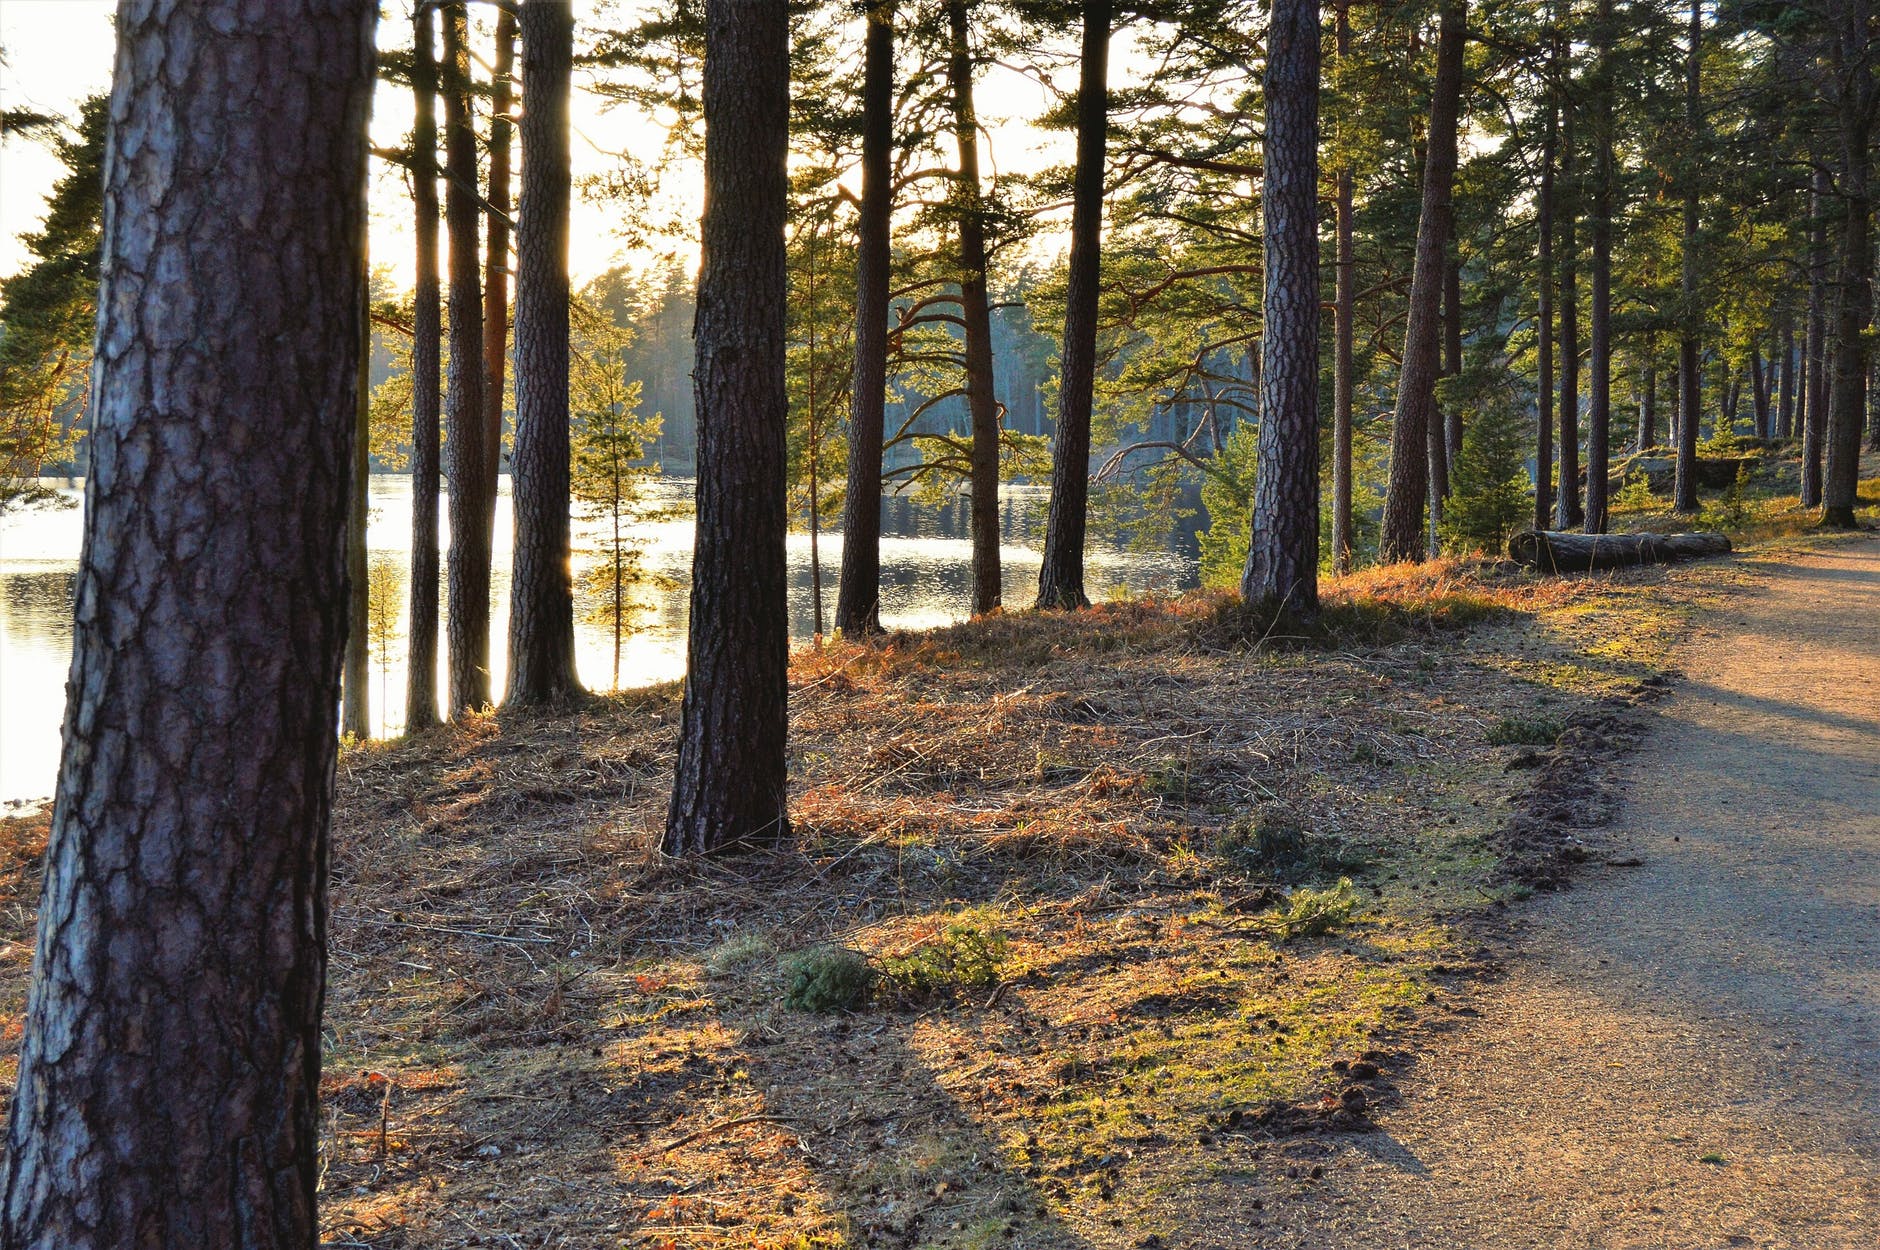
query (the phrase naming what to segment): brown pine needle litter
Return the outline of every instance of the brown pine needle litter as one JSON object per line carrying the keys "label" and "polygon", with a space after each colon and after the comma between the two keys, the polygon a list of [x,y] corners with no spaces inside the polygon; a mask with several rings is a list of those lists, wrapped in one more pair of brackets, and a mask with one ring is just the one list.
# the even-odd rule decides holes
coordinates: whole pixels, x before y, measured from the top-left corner
{"label": "brown pine needle litter", "polygon": [[[1596,727],[1651,685],[1675,627],[1719,567],[1550,579],[1442,562],[1331,582],[1320,622],[1273,630],[1215,594],[1111,603],[1077,614],[1019,613],[798,654],[792,674],[792,838],[771,850],[716,862],[671,862],[656,851],[674,753],[676,688],[624,693],[559,717],[483,717],[415,739],[351,749],[341,761],[334,832],[322,1199],[328,1244],[359,1247],[1143,1245],[1186,1175],[1285,1160],[1305,1133],[1363,1130],[1451,995],[1450,978],[1483,962],[1470,928],[1593,836],[1570,809],[1554,821],[1521,808],[1536,748],[1490,742],[1502,720]],[[11,1081],[30,960],[44,815],[0,828],[0,970]],[[813,950],[859,952],[872,978],[848,1011],[788,1010],[783,961]]]}

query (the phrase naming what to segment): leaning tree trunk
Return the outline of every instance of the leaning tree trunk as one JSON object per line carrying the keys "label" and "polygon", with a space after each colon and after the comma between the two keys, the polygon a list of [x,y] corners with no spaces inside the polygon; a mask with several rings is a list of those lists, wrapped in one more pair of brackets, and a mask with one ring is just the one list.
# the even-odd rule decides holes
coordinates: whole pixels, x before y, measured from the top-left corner
{"label": "leaning tree trunk", "polygon": [[972,613],[978,615],[998,609],[1002,600],[998,490],[1000,417],[995,394],[988,291],[984,206],[980,181],[977,120],[974,102],[965,0],[949,0],[950,42],[949,71],[959,168],[955,187],[959,202],[960,282],[969,414],[971,423],[971,469]]}
{"label": "leaning tree trunk", "polygon": [[1264,88],[1266,104],[1262,205],[1264,260],[1261,409],[1249,551],[1240,583],[1245,602],[1308,615],[1316,613],[1319,521],[1319,381],[1318,102],[1321,44],[1318,0],[1272,0]]}
{"label": "leaning tree trunk", "polygon": [[1702,313],[1698,305],[1699,154],[1703,125],[1701,98],[1702,0],[1691,0],[1690,8],[1685,99],[1686,144],[1681,244],[1679,375],[1680,402],[1674,477],[1674,510],[1688,515],[1697,512],[1697,435],[1701,402],[1698,333]]}
{"label": "leaning tree trunk", "polygon": [[513,126],[510,120],[517,22],[513,10],[505,5],[496,14],[494,59],[492,67],[487,229],[483,299],[484,430],[483,517],[486,544],[492,547],[501,455],[509,313],[508,294]]}
{"label": "leaning tree trunk", "polygon": [[844,509],[842,557],[835,628],[850,636],[879,632],[881,501],[885,402],[892,201],[891,170],[893,103],[893,4],[886,0],[870,5],[864,57],[862,191],[858,219],[858,250],[851,424]]}
{"label": "leaning tree trunk", "polygon": [[1607,530],[1610,456],[1612,356],[1611,347],[1611,253],[1613,197],[1612,74],[1612,0],[1599,0],[1596,11],[1597,70],[1593,86],[1595,166],[1591,221],[1591,300],[1590,403],[1587,444],[1587,476],[1584,527],[1587,533],[1602,534]]}
{"label": "leaning tree trunk", "polygon": [[405,723],[407,733],[427,729],[437,724],[437,667],[439,559],[438,530],[441,314],[437,254],[439,210],[436,179],[436,122],[437,68],[433,51],[433,8],[420,4],[414,18],[413,78],[416,113],[412,166],[416,251],[412,358],[413,425],[412,442],[412,545],[409,594],[407,684]]}
{"label": "leaning tree trunk", "polygon": [[355,378],[355,426],[350,467],[352,475],[346,539],[347,572],[349,588],[347,641],[342,664],[341,733],[363,742],[373,736],[370,711],[369,596],[367,547],[370,422],[370,266],[363,246],[356,294],[361,306],[359,321],[362,338]]}
{"label": "leaning tree trunk", "polygon": [[1821,522],[1836,528],[1854,528],[1868,376],[1867,327],[1872,315],[1873,252],[1871,238],[1872,197],[1870,192],[1871,142],[1874,127],[1875,91],[1871,58],[1869,4],[1864,0],[1847,0],[1841,11],[1833,59],[1838,81],[1840,125],[1843,152],[1839,183],[1844,212],[1838,270],[1832,398],[1827,424]]}
{"label": "leaning tree trunk", "polygon": [[1060,405],[1055,434],[1051,490],[1037,607],[1073,609],[1090,606],[1083,580],[1103,214],[1103,196],[1108,124],[1107,54],[1111,31],[1111,0],[1088,0],[1084,5],[1072,226],[1061,359]]}
{"label": "leaning tree trunk", "polygon": [[517,230],[516,339],[517,416],[513,462],[515,534],[506,703],[513,706],[550,706],[567,703],[582,694],[575,661],[570,555],[569,250],[570,164],[568,124],[573,18],[566,0],[525,0],[520,11],[524,94],[521,207]]}
{"label": "leaning tree trunk", "polygon": [[1827,409],[1830,398],[1827,343],[1828,323],[1828,257],[1825,220],[1831,187],[1827,169],[1816,167],[1811,198],[1809,241],[1810,292],[1806,341],[1806,380],[1803,401],[1800,502],[1803,507],[1817,507],[1821,504],[1823,457],[1822,445],[1827,423]]}
{"label": "leaning tree trunk", "polygon": [[786,175],[789,106],[788,7],[784,0],[706,0],[703,90],[706,195],[694,336],[696,404],[699,434],[696,540],[691,594],[688,663],[675,782],[663,845],[668,854],[699,854],[778,839],[787,832],[786,771],[787,630],[785,457]]}
{"label": "leaning tree trunk", "polygon": [[1435,420],[1434,387],[1439,365],[1441,296],[1454,175],[1467,0],[1443,0],[1419,223],[1409,303],[1409,313],[1392,437],[1391,458],[1379,556],[1385,563],[1423,558],[1423,512],[1427,490],[1431,423]]}
{"label": "leaning tree trunk", "polygon": [[[1355,283],[1353,176],[1349,157],[1342,155],[1336,177],[1335,226],[1336,239],[1333,430],[1333,501],[1332,536],[1334,571],[1341,575],[1353,571],[1352,440]],[[1350,0],[1341,0],[1336,10],[1335,49],[1341,62],[1350,55]]]}
{"label": "leaning tree trunk", "polygon": [[111,102],[90,462],[62,761],[45,864],[31,989],[10,1116],[0,1242],[13,1250],[121,1250],[129,1246],[299,1250],[315,1245],[328,833],[348,592],[344,550],[360,337],[366,119],[373,79],[374,3],[221,0],[194,5],[123,5]]}
{"label": "leaning tree trunk", "polygon": [[450,365],[446,401],[450,540],[448,562],[449,713],[453,718],[488,706],[492,696],[489,662],[491,551],[490,531],[485,527],[487,419],[483,357],[483,310],[478,259],[477,153],[470,108],[465,6],[460,1],[443,5],[446,144],[446,223],[448,232]]}

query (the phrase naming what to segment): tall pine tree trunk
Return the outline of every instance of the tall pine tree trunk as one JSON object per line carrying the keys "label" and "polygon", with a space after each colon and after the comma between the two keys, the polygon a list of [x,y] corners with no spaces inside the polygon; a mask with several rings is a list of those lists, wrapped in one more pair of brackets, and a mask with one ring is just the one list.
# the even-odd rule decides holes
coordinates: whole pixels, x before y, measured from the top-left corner
{"label": "tall pine tree trunk", "polygon": [[1806,379],[1803,402],[1800,502],[1803,507],[1819,507],[1822,493],[1823,447],[1830,393],[1827,344],[1829,316],[1828,259],[1826,224],[1831,187],[1828,171],[1819,165],[1815,171],[1810,211],[1809,250],[1810,285],[1806,348]]}
{"label": "tall pine tree trunk", "polygon": [[1873,311],[1872,197],[1870,187],[1875,106],[1875,92],[1870,39],[1870,7],[1866,0],[1843,0],[1837,21],[1832,59],[1837,87],[1837,109],[1842,151],[1839,185],[1843,216],[1837,272],[1833,381],[1826,431],[1821,520],[1825,526],[1854,528],[1868,381],[1868,347],[1866,333]]}
{"label": "tall pine tree trunk", "polygon": [[[1348,156],[1342,158],[1336,177],[1335,226],[1335,301],[1333,431],[1333,502],[1332,535],[1334,572],[1347,575],[1353,567],[1352,460],[1355,282],[1353,175]],[[1350,55],[1350,0],[1341,0],[1335,14],[1335,50],[1341,62]]]}
{"label": "tall pine tree trunk", "polygon": [[1073,609],[1090,606],[1084,584],[1084,559],[1103,215],[1103,195],[1108,129],[1107,57],[1111,30],[1111,0],[1089,0],[1084,4],[1075,175],[1065,321],[1060,356],[1060,404],[1054,440],[1053,472],[1037,607]]}
{"label": "tall pine tree trunk", "polygon": [[1560,386],[1558,421],[1558,443],[1559,483],[1556,496],[1556,525],[1563,530],[1580,527],[1584,517],[1580,482],[1579,384],[1580,380],[1578,276],[1579,247],[1577,227],[1579,196],[1575,106],[1570,101],[1563,110],[1561,174],[1562,187],[1561,222],[1558,234]]}
{"label": "tall pine tree trunk", "polygon": [[977,120],[974,99],[965,0],[949,0],[950,42],[949,76],[959,165],[955,188],[959,207],[960,282],[969,411],[971,423],[971,503],[972,581],[971,611],[977,616],[1001,606],[1000,523],[998,503],[1000,417],[995,394],[988,291],[984,208],[980,181]]}
{"label": "tall pine tree trunk", "polygon": [[1443,0],[1419,223],[1409,303],[1409,316],[1394,420],[1389,477],[1379,554],[1384,563],[1423,558],[1423,510],[1430,484],[1428,469],[1432,422],[1437,420],[1433,389],[1439,369],[1441,300],[1457,142],[1463,53],[1466,36],[1466,0]]}
{"label": "tall pine tree trunk", "polygon": [[1588,425],[1587,478],[1584,529],[1590,533],[1603,533],[1607,530],[1610,455],[1612,358],[1611,343],[1611,254],[1613,195],[1612,74],[1612,0],[1599,0],[1596,11],[1597,72],[1593,86],[1595,167],[1591,220],[1591,304],[1590,401]]}
{"label": "tall pine tree trunk", "polygon": [[1319,381],[1318,100],[1321,46],[1318,0],[1273,0],[1266,48],[1263,206],[1264,268],[1262,395],[1249,549],[1240,587],[1246,602],[1304,614],[1316,614],[1319,522]]}
{"label": "tall pine tree trunk", "polygon": [[1770,408],[1767,384],[1768,379],[1760,344],[1752,344],[1750,364],[1751,370],[1753,416],[1753,435],[1758,439],[1767,439],[1770,435]]}
{"label": "tall pine tree trunk", "polygon": [[1538,247],[1537,350],[1537,445],[1534,511],[1534,529],[1551,529],[1553,504],[1554,418],[1554,256],[1555,170],[1558,143],[1557,46],[1550,55],[1547,71],[1547,112],[1543,141],[1537,208]]}
{"label": "tall pine tree trunk", "polygon": [[870,5],[864,57],[862,191],[858,220],[858,249],[851,425],[844,510],[842,558],[835,626],[847,636],[879,632],[881,483],[884,432],[892,190],[890,184],[893,102],[893,4],[885,1]]}
{"label": "tall pine tree trunk", "polygon": [[784,0],[706,0],[703,90],[706,195],[694,336],[696,405],[699,433],[696,540],[690,606],[688,661],[675,781],[663,844],[667,854],[700,854],[779,839],[787,833],[786,762],[788,639],[785,464],[786,168],[789,111],[788,6]]}
{"label": "tall pine tree trunk", "polygon": [[1681,244],[1679,375],[1680,402],[1674,480],[1674,510],[1690,515],[1698,510],[1697,483],[1697,434],[1701,405],[1698,333],[1702,315],[1698,305],[1699,154],[1703,129],[1701,102],[1702,0],[1691,0],[1689,22],[1685,99],[1686,161]]}
{"label": "tall pine tree trunk", "polygon": [[1635,441],[1635,451],[1643,452],[1655,445],[1657,426],[1657,362],[1648,345],[1646,358],[1642,370],[1639,401],[1638,423]]}
{"label": "tall pine tree trunk", "polygon": [[[1444,340],[1442,373],[1446,377],[1460,376],[1462,370],[1462,323],[1460,277],[1460,261],[1454,212],[1452,208],[1450,236],[1445,261],[1444,296]],[[1444,412],[1445,440],[1445,478],[1460,454],[1463,432],[1463,418],[1460,406],[1452,405]],[[1444,493],[1446,497],[1450,491],[1446,482]]]}
{"label": "tall pine tree trunk", "polygon": [[1792,315],[1786,307],[1781,314],[1779,331],[1780,359],[1777,368],[1776,436],[1785,439],[1792,437],[1794,429],[1795,372],[1795,348]]}
{"label": "tall pine tree trunk", "polygon": [[513,126],[511,120],[516,27],[515,13],[507,6],[497,9],[491,94],[492,104],[489,152],[488,225],[486,239],[483,327],[484,401],[485,405],[483,507],[486,544],[493,546],[493,531],[501,455],[509,313],[508,294]]}
{"label": "tall pine tree trunk", "polygon": [[478,254],[479,208],[476,139],[472,124],[465,7],[461,0],[442,7],[446,154],[446,223],[448,236],[450,364],[446,400],[450,540],[448,560],[449,714],[454,718],[490,705],[492,694],[489,666],[491,555],[487,494],[487,418],[483,353],[483,307]]}
{"label": "tall pine tree trunk", "polygon": [[433,48],[434,7],[420,3],[414,17],[413,77],[415,105],[413,164],[413,193],[416,245],[412,359],[413,424],[412,439],[412,546],[409,584],[407,682],[405,725],[407,732],[421,731],[437,724],[437,662],[439,593],[440,379],[441,306],[437,264],[439,211],[436,172],[436,121],[437,69]]}
{"label": "tall pine tree trunk", "polygon": [[524,0],[520,12],[524,94],[521,204],[517,227],[516,340],[517,415],[513,462],[515,534],[506,703],[515,707],[565,704],[582,693],[575,662],[570,540],[569,281],[568,273],[570,176],[568,113],[572,59],[572,10],[563,0]]}
{"label": "tall pine tree trunk", "polygon": [[88,480],[62,761],[45,863],[32,982],[10,1115],[0,1241],[11,1250],[122,1250],[130,1246],[302,1250],[315,1245],[328,843],[347,594],[345,543],[361,329],[358,289],[365,224],[364,179],[376,4],[225,0],[210,5],[123,5],[117,32]]}

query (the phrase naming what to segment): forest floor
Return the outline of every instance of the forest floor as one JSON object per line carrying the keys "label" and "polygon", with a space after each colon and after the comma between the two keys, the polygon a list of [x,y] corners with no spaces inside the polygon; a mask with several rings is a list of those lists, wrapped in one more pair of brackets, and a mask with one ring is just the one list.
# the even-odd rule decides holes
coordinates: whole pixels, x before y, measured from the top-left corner
{"label": "forest floor", "polygon": [[[1016,614],[798,654],[792,671],[792,839],[774,851],[701,865],[658,857],[679,698],[670,686],[597,700],[565,717],[495,717],[342,755],[334,834],[323,1197],[327,1244],[334,1247],[995,1246],[1132,1247],[1344,1244],[1346,1226],[1392,1245],[1562,1244],[1495,1179],[1518,1179],[1546,1219],[1625,1220],[1633,1192],[1593,1144],[1602,1133],[1722,1195],[1747,1167],[1800,1196],[1839,1185],[1852,1220],[1870,1195],[1847,1169],[1799,1174],[1796,1156],[1755,1151],[1754,1131],[1795,1134],[1809,1097],[1846,1129],[1873,1112],[1871,1076],[1822,1066],[1819,1084],[1731,1084],[1712,1033],[1639,968],[1603,975],[1602,959],[1721,959],[1703,901],[1640,893],[1680,860],[1613,831],[1627,759],[1669,690],[1680,643],[1703,621],[1756,617],[1778,641],[1815,625],[1780,573],[1798,558],[1826,571],[1874,546],[1862,538],[1785,539],[1732,560],[1559,579],[1448,561],[1332,582],[1323,621],[1307,638],[1244,621],[1220,595],[1115,603],[1077,614]],[[45,816],[0,822],[0,1079],[11,1082],[32,941]],[[1626,1045],[1628,1062],[1688,1065],[1661,1086],[1651,1066],[1592,1070],[1552,1121],[1508,1115],[1578,1040]],[[1791,765],[1742,753],[1686,765],[1719,774],[1649,821],[1699,821],[1706,797]],[[1768,1103],[1659,1132],[1655,1088],[1703,1107],[1727,1093]],[[1835,732],[1857,733],[1873,704],[1823,671],[1821,685],[1846,704]],[[1841,956],[1843,914],[1809,914],[1823,968]],[[1677,1199],[1655,1244],[1674,1245],[1706,1208]],[[1746,702],[1716,710],[1711,733],[1788,710]],[[1824,843],[1798,869],[1864,888]],[[1610,1007],[1580,1033],[1572,987]],[[1566,942],[1584,962],[1535,963],[1534,951]],[[1697,989],[1740,1012],[1721,972]],[[1783,1042],[1772,1025],[1744,1022],[1735,1033]],[[1593,888],[1526,904],[1577,877]],[[1573,1136],[1553,1164],[1548,1129]],[[1849,666],[1874,652],[1847,635]],[[841,1011],[802,1007],[856,993]]]}

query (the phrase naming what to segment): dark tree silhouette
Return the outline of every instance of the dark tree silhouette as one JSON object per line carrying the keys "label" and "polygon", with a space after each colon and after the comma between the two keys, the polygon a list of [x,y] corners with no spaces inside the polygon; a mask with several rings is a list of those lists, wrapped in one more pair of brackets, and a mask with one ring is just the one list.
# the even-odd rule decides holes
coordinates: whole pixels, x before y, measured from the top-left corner
{"label": "dark tree silhouette", "polygon": [[1674,475],[1673,506],[1678,513],[1693,514],[1698,510],[1697,481],[1697,448],[1701,393],[1698,332],[1700,317],[1698,302],[1700,183],[1698,152],[1703,129],[1701,86],[1702,30],[1702,0],[1690,0],[1685,93],[1685,134],[1687,167],[1684,173],[1681,246],[1679,372],[1679,414]]}
{"label": "dark tree silhouette", "polygon": [[318,1243],[315,1210],[328,838],[347,592],[344,547],[359,352],[366,132],[377,3],[208,0],[194,5],[124,4],[118,18],[90,467],[63,753],[42,891],[33,981],[10,1120],[0,1243],[14,1250],[116,1250],[140,1246],[303,1250]]}
{"label": "dark tree silhouette", "polygon": [[513,464],[515,528],[506,703],[515,707],[564,704],[582,693],[575,665],[570,549],[569,282],[568,272],[570,172],[568,116],[572,59],[573,13],[564,0],[524,0],[520,13],[523,73],[521,208],[517,228],[515,336],[517,409]]}
{"label": "dark tree silhouette", "polygon": [[1243,599],[1306,614],[1317,612],[1319,468],[1318,383],[1319,379],[1318,102],[1321,39],[1318,0],[1273,0],[1267,40],[1263,187],[1264,275],[1261,406],[1250,544],[1241,584]]}
{"label": "dark tree silhouette", "polygon": [[1825,526],[1854,528],[1862,431],[1867,412],[1868,348],[1866,333],[1873,311],[1872,195],[1870,185],[1876,98],[1871,39],[1871,10],[1867,0],[1841,0],[1834,15],[1830,60],[1834,75],[1834,104],[1842,150],[1838,181],[1843,217],[1837,270],[1838,296],[1836,304],[1831,404],[1826,425],[1821,521]]}
{"label": "dark tree silhouette", "polygon": [[1559,330],[1559,390],[1557,448],[1558,464],[1555,519],[1558,529],[1565,530],[1581,526],[1584,516],[1580,481],[1580,395],[1579,242],[1577,226],[1580,209],[1576,109],[1570,96],[1562,111],[1556,265],[1558,274]]}
{"label": "dark tree silhouette", "polygon": [[893,4],[885,2],[870,5],[864,57],[862,187],[858,226],[859,235],[851,424],[845,497],[842,559],[835,625],[849,636],[879,632],[881,481],[884,432],[892,195],[890,176],[893,112]]}
{"label": "dark tree silhouette", "polygon": [[[1543,134],[1537,202],[1537,399],[1538,411],[1534,529],[1543,531],[1550,527],[1554,502],[1554,442],[1553,438],[1555,349],[1554,338],[1554,291],[1556,278],[1553,252],[1556,199],[1555,182],[1558,142],[1558,41],[1551,42],[1546,81],[1546,117]],[[1548,11],[1551,23],[1554,7],[1550,4]]]}
{"label": "dark tree silhouette", "polygon": [[785,0],[706,0],[703,87],[706,192],[694,337],[696,405],[699,433],[696,540],[690,605],[688,664],[675,782],[663,845],[668,854],[699,854],[780,838],[786,833],[787,634],[785,457],[786,175],[789,106],[788,7]]}
{"label": "dark tree silhouette", "polygon": [[438,576],[439,572],[438,497],[440,482],[440,374],[441,310],[437,254],[439,209],[435,169],[437,146],[436,123],[437,70],[433,40],[435,6],[421,2],[414,13],[413,79],[415,103],[413,139],[413,191],[416,249],[412,359],[412,547],[409,586],[407,688],[405,722],[407,732],[419,731],[437,724]]}
{"label": "dark tree silhouette", "polygon": [[[1352,455],[1355,283],[1354,219],[1354,178],[1349,156],[1342,158],[1336,175],[1335,198],[1334,396],[1333,401],[1333,479],[1332,540],[1334,572],[1348,574],[1353,563]],[[1340,0],[1335,15],[1335,52],[1341,60],[1350,55],[1350,0]]]}
{"label": "dark tree silhouette", "polygon": [[496,10],[491,85],[491,116],[488,167],[489,173],[483,295],[484,451],[482,497],[485,543],[493,548],[493,529],[500,466],[510,308],[508,296],[513,125],[511,120],[516,24],[513,8],[507,5]]}
{"label": "dark tree silhouette", "polygon": [[489,667],[491,540],[485,517],[490,505],[486,500],[487,432],[483,351],[483,307],[478,258],[479,206],[476,141],[472,124],[465,5],[460,1],[443,5],[446,148],[446,225],[448,236],[450,344],[451,352],[446,400],[450,541],[448,567],[449,714],[453,717],[488,706],[493,694]]}
{"label": "dark tree silhouette", "polygon": [[1612,0],[1599,0],[1596,10],[1594,36],[1597,57],[1592,87],[1594,163],[1591,214],[1590,400],[1587,442],[1587,479],[1583,522],[1587,533],[1604,533],[1608,526],[1608,480],[1610,465],[1611,394],[1611,256],[1614,167],[1612,121]]}
{"label": "dark tree silhouette", "polygon": [[1108,127],[1107,55],[1111,32],[1111,0],[1089,0],[1084,4],[1080,83],[1077,105],[1077,145],[1065,318],[1060,357],[1060,401],[1054,439],[1053,470],[1037,607],[1073,609],[1090,606],[1084,584],[1084,558],[1103,217],[1103,195]]}
{"label": "dark tree silhouette", "polygon": [[1429,451],[1435,419],[1434,386],[1439,366],[1441,297],[1444,274],[1444,246],[1449,234],[1466,20],[1466,0],[1442,0],[1436,74],[1433,90],[1419,224],[1413,268],[1409,313],[1392,438],[1390,465],[1379,555],[1386,562],[1422,559],[1424,552],[1424,509],[1429,488]]}

